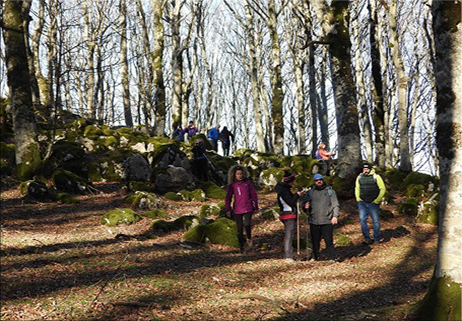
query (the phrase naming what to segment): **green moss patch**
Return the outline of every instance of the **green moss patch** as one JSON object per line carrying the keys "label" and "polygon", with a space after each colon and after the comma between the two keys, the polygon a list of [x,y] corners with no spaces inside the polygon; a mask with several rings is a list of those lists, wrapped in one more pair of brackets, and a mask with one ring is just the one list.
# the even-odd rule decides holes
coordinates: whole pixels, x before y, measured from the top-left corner
{"label": "green moss patch", "polygon": [[439,215],[439,206],[434,204],[424,204],[424,208],[422,212],[418,214],[416,219],[418,223],[423,223],[435,225],[438,225]]}
{"label": "green moss patch", "polygon": [[200,211],[200,216],[203,217],[208,217],[219,216],[221,211],[220,207],[218,205],[214,204],[205,204],[201,206]]}
{"label": "green moss patch", "polygon": [[116,209],[109,212],[105,214],[104,215],[100,223],[110,226],[114,226],[120,224],[132,224],[137,222],[142,219],[141,218],[140,216],[131,209],[127,208],[124,208],[120,209]]}
{"label": "green moss patch", "polygon": [[183,235],[183,238],[188,241],[199,242],[203,243],[206,239],[206,232],[207,230],[205,225],[197,225],[191,229]]}
{"label": "green moss patch", "polygon": [[137,191],[134,193],[130,194],[125,198],[125,202],[132,205],[137,208],[142,209],[147,209],[149,210],[159,208],[163,206],[163,202],[161,198],[155,194],[143,191]]}
{"label": "green moss patch", "polygon": [[154,209],[140,214],[141,216],[153,219],[164,218],[162,219],[167,219],[168,217],[168,216],[165,210],[161,209]]}
{"label": "green moss patch", "polygon": [[55,196],[55,201],[65,204],[76,204],[80,203],[80,201],[69,194],[67,193],[57,193]]}
{"label": "green moss patch", "polygon": [[353,241],[349,237],[345,235],[340,233],[336,233],[334,238],[337,246],[349,246],[353,245]]}
{"label": "green moss patch", "polygon": [[170,200],[176,201],[180,201],[183,200],[183,197],[177,193],[173,192],[168,192],[163,196],[166,198]]}
{"label": "green moss patch", "polygon": [[238,248],[239,244],[237,236],[237,232],[236,223],[229,219],[225,218],[220,218],[210,224],[206,225],[206,236],[209,241],[214,244],[218,244],[229,245]]}
{"label": "green moss patch", "polygon": [[419,201],[417,199],[413,198],[410,198],[406,200],[405,199],[404,203],[400,204],[397,209],[399,213],[405,214],[411,216],[416,216],[418,211],[418,205]]}

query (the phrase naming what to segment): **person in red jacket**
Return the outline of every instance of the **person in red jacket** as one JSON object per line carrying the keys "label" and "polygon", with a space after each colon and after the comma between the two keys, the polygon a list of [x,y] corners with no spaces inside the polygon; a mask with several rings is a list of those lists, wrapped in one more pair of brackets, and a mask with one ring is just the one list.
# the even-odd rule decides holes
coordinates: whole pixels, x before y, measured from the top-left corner
{"label": "person in red jacket", "polygon": [[[230,168],[228,175],[228,185],[225,202],[225,209],[228,217],[231,217],[231,210],[233,210],[234,216],[237,226],[240,253],[243,253],[246,244],[249,251],[253,246],[251,238],[251,222],[252,214],[258,210],[258,199],[255,187],[249,178],[249,174],[246,168],[238,165]],[[232,208],[231,205],[233,197],[234,195],[234,202]],[[246,234],[246,239],[244,236],[244,227]]]}

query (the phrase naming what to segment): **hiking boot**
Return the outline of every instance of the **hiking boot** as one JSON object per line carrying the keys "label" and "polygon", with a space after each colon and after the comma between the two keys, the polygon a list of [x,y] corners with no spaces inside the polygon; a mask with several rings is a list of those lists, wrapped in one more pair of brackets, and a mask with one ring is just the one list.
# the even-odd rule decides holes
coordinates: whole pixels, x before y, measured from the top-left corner
{"label": "hiking boot", "polygon": [[239,253],[242,253],[240,254],[244,253],[244,248],[245,247],[241,246],[239,248]]}
{"label": "hiking boot", "polygon": [[375,242],[371,239],[365,239],[363,242],[364,245],[371,245]]}

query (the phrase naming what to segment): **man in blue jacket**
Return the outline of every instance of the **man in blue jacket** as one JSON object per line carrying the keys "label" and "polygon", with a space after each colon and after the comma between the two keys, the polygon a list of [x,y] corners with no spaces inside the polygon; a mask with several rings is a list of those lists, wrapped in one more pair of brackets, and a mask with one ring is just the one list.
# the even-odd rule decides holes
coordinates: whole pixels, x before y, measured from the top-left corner
{"label": "man in blue jacket", "polygon": [[214,126],[216,127],[211,128],[208,132],[208,138],[210,141],[212,145],[213,150],[217,152],[218,150],[219,131],[220,126],[218,125]]}

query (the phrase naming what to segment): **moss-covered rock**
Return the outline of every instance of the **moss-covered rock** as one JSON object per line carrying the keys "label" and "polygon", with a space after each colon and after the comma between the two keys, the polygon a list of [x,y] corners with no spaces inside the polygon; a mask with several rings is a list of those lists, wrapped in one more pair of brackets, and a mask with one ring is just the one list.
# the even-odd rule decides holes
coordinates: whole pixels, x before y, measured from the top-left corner
{"label": "moss-covered rock", "polygon": [[214,183],[212,182],[204,182],[200,184],[200,188],[204,191],[207,198],[218,199],[225,199],[226,195],[226,191],[225,191]]}
{"label": "moss-covered rock", "polygon": [[141,209],[149,209],[147,210],[155,209],[159,208],[163,206],[163,202],[161,198],[155,194],[143,191],[137,191],[134,193],[130,194],[125,198],[125,202],[132,205],[136,208]]}
{"label": "moss-covered rock", "polygon": [[383,178],[389,187],[394,190],[399,190],[400,186],[403,182],[407,175],[404,173],[396,169],[392,168],[388,168],[385,172],[385,173]]}
{"label": "moss-covered rock", "polygon": [[264,219],[267,220],[271,221],[275,220],[279,218],[279,208],[278,205],[276,209],[276,207],[272,207],[266,208],[263,210],[261,214]]}
{"label": "moss-covered rock", "polygon": [[50,156],[44,163],[45,173],[52,173],[58,169],[63,169],[67,171],[71,172],[85,179],[89,178],[88,177],[88,168],[86,158],[86,152],[79,143],[68,141],[61,140],[54,143],[52,147],[52,152]]}
{"label": "moss-covered rock", "polygon": [[423,197],[425,194],[425,186],[420,184],[409,184],[406,188],[404,194],[409,197]]}
{"label": "moss-covered rock", "polygon": [[413,184],[414,185],[422,185],[426,187],[430,184],[434,184],[434,186],[437,182],[436,178],[432,176],[423,173],[417,172],[410,172],[406,177],[400,186],[400,190],[404,191],[405,190],[407,189],[409,185]]}
{"label": "moss-covered rock", "polygon": [[259,178],[259,183],[267,189],[269,190],[273,190],[275,185],[279,182],[281,182],[284,175],[284,170],[274,167],[262,171]]}
{"label": "moss-covered rock", "polygon": [[168,219],[168,216],[165,210],[161,209],[154,209],[140,214],[141,216],[153,219],[157,219],[160,218],[164,219]]}
{"label": "moss-covered rock", "polygon": [[201,206],[200,211],[200,216],[203,217],[212,217],[219,216],[221,211],[220,207],[218,205],[214,204],[205,204]]}
{"label": "moss-covered rock", "polygon": [[438,225],[439,215],[439,206],[434,204],[430,204],[426,203],[427,204],[424,204],[423,210],[418,214],[416,219],[418,223],[423,223],[435,225]]}
{"label": "moss-covered rock", "polygon": [[58,169],[52,175],[52,181],[55,187],[59,190],[63,191],[67,191],[71,193],[75,193],[84,194],[90,191],[89,183],[85,180],[77,175],[69,171]]}
{"label": "moss-covered rock", "polygon": [[19,188],[22,195],[24,195],[32,197],[39,200],[48,200],[50,199],[50,195],[49,190],[46,184],[38,179],[33,179],[35,180],[31,180],[23,182],[19,185]]}
{"label": "moss-covered rock", "polygon": [[141,218],[140,216],[131,209],[127,208],[123,208],[119,209],[115,209],[105,214],[104,215],[101,221],[101,223],[109,226],[114,226],[120,224],[132,224],[137,222],[142,219]]}
{"label": "moss-covered rock", "polygon": [[76,204],[80,203],[80,201],[69,194],[67,193],[57,193],[55,196],[55,201],[65,204]]}
{"label": "moss-covered rock", "polygon": [[199,242],[203,243],[206,239],[206,232],[207,230],[205,225],[198,225],[192,228],[184,234],[183,238],[188,241]]}
{"label": "moss-covered rock", "polygon": [[191,197],[191,192],[187,190],[182,190],[177,193],[182,199],[182,200],[186,201],[190,201]]}
{"label": "moss-covered rock", "polygon": [[399,205],[397,209],[399,213],[405,214],[411,216],[416,216],[418,212],[418,200],[414,198],[408,198],[410,199],[406,199],[403,203]]}
{"label": "moss-covered rock", "polygon": [[98,127],[94,125],[87,125],[84,130],[83,133],[84,136],[88,138],[96,138],[100,136],[104,135],[103,131]]}
{"label": "moss-covered rock", "polygon": [[3,143],[5,142],[0,142],[0,157],[3,159],[13,159],[15,155],[15,146],[13,143],[9,144]]}
{"label": "moss-covered rock", "polygon": [[186,215],[178,218],[173,221],[173,224],[176,228],[176,230],[188,230],[193,227],[201,224],[202,221],[201,221],[199,217],[192,215]]}
{"label": "moss-covered rock", "polygon": [[380,214],[380,218],[385,219],[389,219],[394,218],[394,214],[389,210],[381,208],[380,211],[379,216]]}
{"label": "moss-covered rock", "polygon": [[237,232],[236,223],[226,218],[220,218],[210,224],[206,225],[206,234],[207,238],[211,243],[216,244],[220,244],[229,245],[235,247],[239,247],[239,243],[237,237]]}
{"label": "moss-covered rock", "polygon": [[166,233],[167,233],[174,230],[176,228],[172,222],[170,222],[163,220],[157,220],[153,222],[151,226],[151,229],[155,231],[160,231]]}
{"label": "moss-covered rock", "polygon": [[346,235],[340,233],[336,233],[335,235],[336,245],[339,246],[349,246],[353,245],[353,240],[352,242],[351,238]]}
{"label": "moss-covered rock", "polygon": [[195,202],[204,202],[205,200],[206,195],[205,195],[204,191],[200,189],[197,189],[190,192],[190,201]]}
{"label": "moss-covered rock", "polygon": [[150,183],[148,182],[133,181],[129,181],[126,185],[127,185],[129,191],[150,191],[152,188]]}
{"label": "moss-covered rock", "polygon": [[183,197],[177,193],[173,192],[168,192],[163,196],[166,198],[170,200],[176,201],[180,201],[183,200]]}

